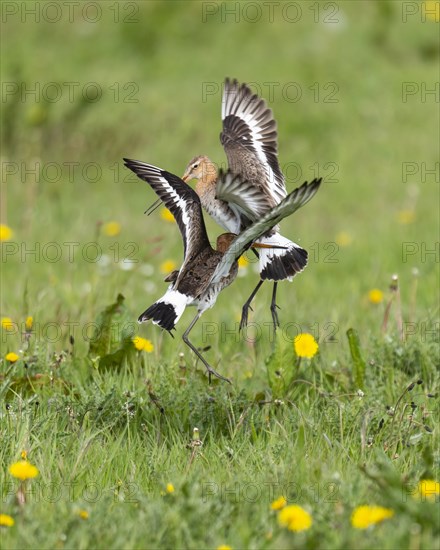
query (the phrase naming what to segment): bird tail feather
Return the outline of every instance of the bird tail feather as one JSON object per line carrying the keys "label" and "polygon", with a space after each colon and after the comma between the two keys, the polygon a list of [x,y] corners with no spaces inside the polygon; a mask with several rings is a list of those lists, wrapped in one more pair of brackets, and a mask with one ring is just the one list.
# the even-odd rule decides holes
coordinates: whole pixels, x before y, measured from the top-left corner
{"label": "bird tail feather", "polygon": [[145,322],[149,320],[171,333],[183,313],[191,298],[170,287],[162,298],[157,301],[141,314],[138,319],[139,323]]}
{"label": "bird tail feather", "polygon": [[307,251],[295,243],[289,240],[276,232],[273,236],[260,238],[257,242],[265,245],[281,247],[282,248],[259,248],[259,263],[261,279],[278,281],[286,279],[292,280],[293,276],[300,272],[306,267],[308,255]]}

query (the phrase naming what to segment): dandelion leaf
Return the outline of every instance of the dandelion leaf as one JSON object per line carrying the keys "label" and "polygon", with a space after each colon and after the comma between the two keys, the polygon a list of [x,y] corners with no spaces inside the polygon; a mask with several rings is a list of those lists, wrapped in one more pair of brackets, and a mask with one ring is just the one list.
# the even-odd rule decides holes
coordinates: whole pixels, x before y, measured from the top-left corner
{"label": "dandelion leaf", "polygon": [[134,352],[134,348],[132,342],[132,338],[134,334],[134,323],[126,308],[123,295],[119,294],[115,302],[104,309],[98,316],[95,322],[94,332],[90,341],[89,352],[89,357],[99,357],[99,366],[104,367],[120,366],[127,355]]}
{"label": "dandelion leaf", "polygon": [[280,398],[284,396],[295,373],[295,359],[292,344],[284,340],[280,334],[276,334],[276,339],[275,348],[272,354],[266,359],[266,366],[268,378],[268,382],[271,389],[273,398]]}

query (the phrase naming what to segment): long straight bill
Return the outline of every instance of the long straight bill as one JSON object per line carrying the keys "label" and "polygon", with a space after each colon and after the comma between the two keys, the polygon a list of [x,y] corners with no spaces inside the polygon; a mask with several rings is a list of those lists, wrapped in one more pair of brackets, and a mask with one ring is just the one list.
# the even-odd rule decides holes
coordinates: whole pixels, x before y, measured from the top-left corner
{"label": "long straight bill", "polygon": [[253,243],[251,246],[251,248],[257,248],[264,249],[262,248],[269,249],[282,249],[287,250],[287,247],[283,246],[274,245],[270,244],[260,243]]}

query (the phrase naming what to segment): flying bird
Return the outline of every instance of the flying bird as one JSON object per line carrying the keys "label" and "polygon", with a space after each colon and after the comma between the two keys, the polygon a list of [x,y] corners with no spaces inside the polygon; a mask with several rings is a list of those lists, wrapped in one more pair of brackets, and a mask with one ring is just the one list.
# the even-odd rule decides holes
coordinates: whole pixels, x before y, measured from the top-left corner
{"label": "flying bird", "polygon": [[[182,177],[183,181],[197,180],[195,189],[201,200],[202,206],[226,232],[238,233],[260,218],[283,200],[287,194],[284,177],[278,163],[277,126],[271,109],[267,107],[266,102],[251,91],[247,85],[226,79],[222,100],[222,116],[223,126],[220,139],[227,156],[229,171],[240,178],[227,180],[220,178],[215,165],[207,156],[197,156],[189,162]],[[274,246],[261,250],[259,256],[260,281],[243,306],[240,329],[246,326],[251,302],[265,280],[274,281],[271,305],[271,312],[275,330],[279,323],[276,301],[277,282],[286,279],[291,281],[294,276],[306,267],[308,254],[306,250],[280,234],[277,227],[269,229],[257,242]],[[249,182],[245,189],[239,187],[244,181]],[[258,201],[252,196],[258,191]],[[236,197],[240,197],[240,203],[236,202]],[[243,204],[247,205],[247,210],[243,209]]]}
{"label": "flying bird", "polygon": [[[308,202],[318,190],[321,180],[314,180],[311,184],[305,183],[290,194],[257,222],[250,225],[237,236],[231,232],[225,233],[218,237],[216,250],[211,247],[203,218],[201,201],[198,194],[177,176],[159,168],[136,160],[124,159],[125,165],[140,178],[149,183],[160,199],[174,216],[182,236],[184,248],[184,261],[179,270],[172,273],[167,279],[170,284],[165,294],[139,316],[138,322],[150,321],[171,333],[187,306],[192,305],[197,306],[197,313],[183,335],[183,340],[204,364],[209,374],[224,380],[228,380],[214,370],[188,338],[190,332],[202,314],[214,305],[220,291],[232,283],[237,274],[238,266],[237,261],[241,254],[252,245],[264,250],[269,246],[278,246],[270,243],[253,243],[281,220]],[[249,194],[257,195],[250,182],[240,181],[240,189],[248,190]],[[220,175],[232,187],[237,177],[229,173]]]}

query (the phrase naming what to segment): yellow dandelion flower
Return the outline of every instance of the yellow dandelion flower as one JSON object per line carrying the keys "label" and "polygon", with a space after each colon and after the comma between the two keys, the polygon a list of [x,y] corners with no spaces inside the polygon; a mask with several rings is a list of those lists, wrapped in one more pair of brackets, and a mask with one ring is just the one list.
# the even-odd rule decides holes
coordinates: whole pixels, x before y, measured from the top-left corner
{"label": "yellow dandelion flower", "polygon": [[10,516],[6,514],[0,514],[0,526],[7,527],[12,527],[15,523],[14,519]]}
{"label": "yellow dandelion flower", "polygon": [[433,501],[437,499],[440,494],[440,483],[434,480],[428,479],[424,479],[419,481],[418,487],[419,495],[425,500],[427,499]]}
{"label": "yellow dandelion flower", "polygon": [[26,460],[21,460],[9,466],[9,471],[12,476],[19,479],[23,481],[27,479],[34,478],[38,476],[39,472],[36,466],[32,465],[31,463]]}
{"label": "yellow dandelion flower", "polygon": [[6,241],[11,239],[13,235],[13,231],[12,230],[9,226],[2,224],[0,224],[0,241]]}
{"label": "yellow dandelion flower", "polygon": [[169,494],[171,494],[175,492],[175,489],[173,484],[172,483],[168,483],[166,486],[166,492]]}
{"label": "yellow dandelion flower", "polygon": [[319,348],[318,344],[312,334],[303,333],[296,336],[294,340],[294,346],[295,352],[298,357],[313,358],[317,352]]}
{"label": "yellow dandelion flower", "polygon": [[370,303],[374,304],[378,304],[382,302],[384,297],[383,293],[380,289],[374,288],[375,289],[371,289],[368,293],[368,299]]}
{"label": "yellow dandelion flower", "polygon": [[83,509],[80,509],[78,513],[79,517],[84,520],[88,520],[89,516],[89,512]]}
{"label": "yellow dandelion flower", "polygon": [[407,225],[412,223],[415,219],[415,214],[413,210],[404,209],[404,210],[399,211],[396,216],[396,219],[399,224],[403,225]]}
{"label": "yellow dandelion flower", "polygon": [[150,340],[146,339],[145,338],[144,347],[144,351],[148,353],[152,353],[154,350],[154,346]]}
{"label": "yellow dandelion flower", "polygon": [[102,229],[103,229],[104,234],[110,237],[114,237],[120,234],[121,230],[121,224],[115,221],[111,221],[103,225]]}
{"label": "yellow dandelion flower", "polygon": [[138,351],[142,351],[144,347],[144,340],[142,337],[136,336],[136,337],[132,339],[133,343],[135,347]]}
{"label": "yellow dandelion flower", "polygon": [[9,331],[10,332],[14,330],[14,324],[11,318],[7,317],[2,317],[0,323],[1,321],[1,326],[5,331]]}
{"label": "yellow dandelion flower", "polygon": [[335,240],[336,244],[342,247],[348,246],[352,243],[353,239],[353,238],[348,232],[342,231],[336,235]]}
{"label": "yellow dandelion flower", "polygon": [[290,505],[285,507],[279,512],[278,517],[278,521],[281,526],[286,527],[290,530],[297,532],[309,529],[312,524],[312,518],[310,514],[299,505]]}
{"label": "yellow dandelion flower", "polygon": [[32,330],[33,324],[33,318],[32,316],[28,316],[25,321],[25,327],[28,332]]}
{"label": "yellow dandelion flower", "polygon": [[365,506],[360,506],[355,509],[352,514],[351,519],[352,526],[358,529],[365,529],[371,526],[381,522],[386,519],[390,518],[394,515],[394,511],[390,509],[378,506],[363,505]]}
{"label": "yellow dandelion flower", "polygon": [[161,273],[166,274],[168,274],[175,270],[177,266],[175,262],[172,260],[167,260],[160,265],[160,269]]}
{"label": "yellow dandelion flower", "polygon": [[281,496],[275,500],[271,503],[271,509],[276,511],[280,510],[286,506],[287,502],[284,496]]}
{"label": "yellow dandelion flower", "polygon": [[21,452],[21,456],[22,460],[26,460],[27,458],[27,452],[26,450],[22,450]]}
{"label": "yellow dandelion flower", "polygon": [[175,219],[173,215],[169,209],[167,208],[162,208],[160,212],[160,215],[163,220],[171,223],[175,222]]}
{"label": "yellow dandelion flower", "polygon": [[150,340],[143,338],[139,336],[137,336],[132,340],[135,347],[138,351],[146,351],[144,352],[150,353],[154,351],[154,346]]}
{"label": "yellow dandelion flower", "polygon": [[437,0],[426,0],[423,4],[424,12],[426,17],[436,22],[440,22],[440,2]]}
{"label": "yellow dandelion flower", "polygon": [[20,356],[13,352],[10,352],[6,354],[5,359],[11,363],[15,363],[19,358],[19,357]]}
{"label": "yellow dandelion flower", "polygon": [[218,546],[216,550],[232,550],[232,547],[228,545],[224,544],[222,544]]}
{"label": "yellow dandelion flower", "polygon": [[242,256],[240,256],[240,258],[238,260],[238,267],[241,268],[245,268],[248,266],[249,262],[249,261],[246,257]]}

